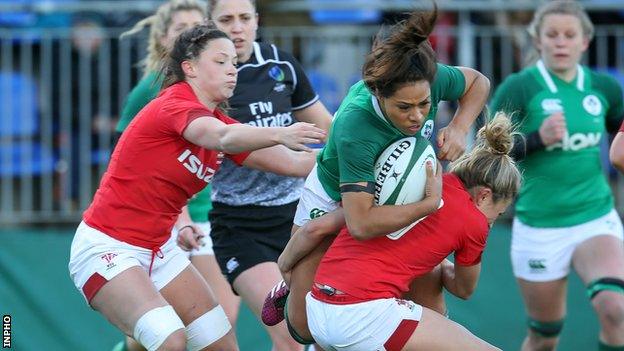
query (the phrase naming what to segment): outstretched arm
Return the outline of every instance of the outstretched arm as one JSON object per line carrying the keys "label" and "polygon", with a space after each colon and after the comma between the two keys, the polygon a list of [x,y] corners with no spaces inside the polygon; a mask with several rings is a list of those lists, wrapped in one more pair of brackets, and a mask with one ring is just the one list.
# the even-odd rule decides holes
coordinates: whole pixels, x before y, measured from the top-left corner
{"label": "outstretched arm", "polygon": [[300,122],[287,127],[256,127],[244,124],[227,124],[214,117],[200,117],[190,122],[183,133],[183,137],[190,142],[208,149],[222,151],[229,154],[234,154],[256,150],[281,144],[295,151],[312,151],[307,145],[324,142],[326,132],[312,124]]}
{"label": "outstretched arm", "polygon": [[308,152],[295,152],[281,145],[279,145],[254,151],[248,156],[242,164],[243,166],[287,176],[300,177],[306,177],[310,172],[315,164],[318,151]]}
{"label": "outstretched arm", "polygon": [[318,218],[313,219],[297,230],[292,236],[278,260],[278,265],[280,270],[285,277],[299,261],[311,252],[322,242],[324,238],[330,235],[334,235],[345,225],[344,214],[341,207],[336,210],[328,213]]}

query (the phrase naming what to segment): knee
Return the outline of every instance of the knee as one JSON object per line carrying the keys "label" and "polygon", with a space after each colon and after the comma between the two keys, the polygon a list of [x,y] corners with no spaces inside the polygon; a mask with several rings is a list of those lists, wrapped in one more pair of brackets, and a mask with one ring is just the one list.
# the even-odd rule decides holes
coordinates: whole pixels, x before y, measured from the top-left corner
{"label": "knee", "polygon": [[157,350],[160,351],[186,351],[186,336],[183,330],[179,330],[168,336],[165,340]]}
{"label": "knee", "polygon": [[609,327],[614,328],[624,328],[624,295],[616,294],[608,294],[604,293],[597,296],[592,302],[602,322],[608,324]]}
{"label": "knee", "polygon": [[152,309],[139,318],[134,328],[134,339],[141,343],[148,351],[163,350],[185,350],[186,346],[186,336],[184,332],[184,326],[181,320],[170,305],[159,307]]}

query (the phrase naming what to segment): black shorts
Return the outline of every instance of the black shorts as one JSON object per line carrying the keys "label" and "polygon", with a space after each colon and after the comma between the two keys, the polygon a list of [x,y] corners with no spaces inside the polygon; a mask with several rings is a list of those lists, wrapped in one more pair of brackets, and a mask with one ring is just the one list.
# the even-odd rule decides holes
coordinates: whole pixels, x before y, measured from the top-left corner
{"label": "black shorts", "polygon": [[297,201],[285,205],[275,206],[258,206],[254,205],[238,206],[231,206],[220,203],[213,203],[213,207],[209,214],[209,220],[211,224],[211,235],[215,256],[222,272],[226,277],[230,284],[244,271],[258,264],[265,262],[276,262],[288,242],[293,224],[293,220],[297,205]]}

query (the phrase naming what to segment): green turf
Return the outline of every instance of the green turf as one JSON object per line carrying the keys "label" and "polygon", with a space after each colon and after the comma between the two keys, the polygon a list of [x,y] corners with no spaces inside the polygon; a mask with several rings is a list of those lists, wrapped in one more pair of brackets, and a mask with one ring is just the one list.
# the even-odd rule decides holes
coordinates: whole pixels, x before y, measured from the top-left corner
{"label": "green turf", "polygon": [[[100,315],[88,308],[68,277],[67,266],[72,230],[26,229],[0,230],[0,314],[11,314],[13,318],[12,334],[13,349],[21,351],[39,350],[108,351],[121,339],[121,334],[107,323]],[[525,332],[525,315],[517,287],[512,276],[509,258],[510,227],[502,225],[496,227],[492,233],[484,256],[482,276],[476,292],[470,300],[462,301],[452,297],[448,298],[451,317],[479,336],[505,350],[518,350]],[[568,314],[562,335],[561,351],[596,350],[597,342],[597,321],[584,294],[584,290],[577,277],[573,275],[570,280]],[[242,308],[237,333],[241,351],[270,351],[270,345],[268,337],[247,308]]]}

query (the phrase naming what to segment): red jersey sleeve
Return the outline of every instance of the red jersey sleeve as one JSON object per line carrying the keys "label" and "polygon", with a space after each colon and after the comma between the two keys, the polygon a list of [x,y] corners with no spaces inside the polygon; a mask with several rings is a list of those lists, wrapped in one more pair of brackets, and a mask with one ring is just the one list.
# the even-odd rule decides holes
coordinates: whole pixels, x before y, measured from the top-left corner
{"label": "red jersey sleeve", "polygon": [[165,132],[171,133],[177,135],[182,135],[187,126],[194,120],[201,117],[215,117],[215,115],[209,110],[199,103],[191,101],[183,101],[179,100],[168,101],[162,105],[162,109],[159,114],[160,116],[158,122]]}
{"label": "red jersey sleeve", "polygon": [[486,226],[486,228],[479,228],[479,230],[475,230],[471,233],[468,233],[463,239],[461,247],[455,251],[455,263],[464,266],[471,266],[480,263],[483,251],[486,245],[487,236],[490,229]]}

